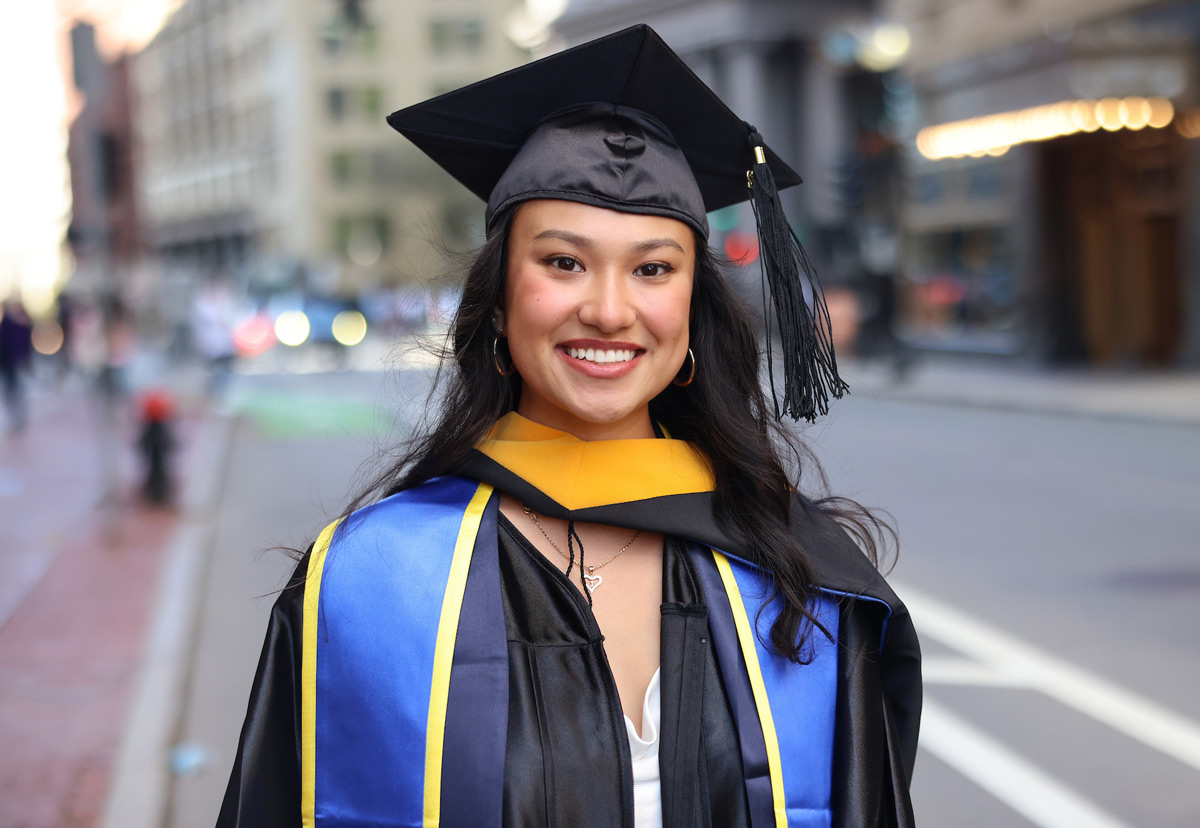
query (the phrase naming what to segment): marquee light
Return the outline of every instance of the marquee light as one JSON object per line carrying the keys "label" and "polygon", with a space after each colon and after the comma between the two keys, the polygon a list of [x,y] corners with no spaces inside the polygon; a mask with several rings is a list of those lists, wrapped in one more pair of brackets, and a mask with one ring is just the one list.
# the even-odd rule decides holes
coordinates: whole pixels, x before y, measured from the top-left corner
{"label": "marquee light", "polygon": [[1003,155],[1012,146],[1035,141],[1042,141],[1083,132],[1130,130],[1165,127],[1173,121],[1175,114],[1174,105],[1165,98],[1128,97],[1123,99],[1107,98],[1098,101],[1086,100],[1067,101],[1011,112],[1002,113],[929,127],[921,130],[916,139],[917,147],[923,156],[931,160],[969,156],[976,157]]}
{"label": "marquee light", "polygon": [[1200,138],[1200,110],[1194,110],[1180,116],[1176,123],[1176,130],[1184,137],[1190,139]]}

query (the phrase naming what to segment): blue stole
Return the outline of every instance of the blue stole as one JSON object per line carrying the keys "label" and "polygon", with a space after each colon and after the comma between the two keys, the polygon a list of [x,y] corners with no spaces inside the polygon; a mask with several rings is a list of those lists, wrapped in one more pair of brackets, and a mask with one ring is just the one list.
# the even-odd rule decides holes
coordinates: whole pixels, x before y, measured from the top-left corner
{"label": "blue stole", "polygon": [[[301,701],[302,818],[305,828],[331,826],[500,828],[508,703],[507,647],[498,573],[496,517],[498,502],[489,485],[449,476],[399,493],[326,528],[313,548],[305,591]],[[814,633],[808,665],[799,666],[777,655],[763,644],[778,613],[763,572],[738,558],[693,546],[693,558],[705,592],[720,669],[739,733],[753,828],[828,828],[831,824],[831,776],[836,708],[838,603],[834,596],[819,596],[815,613],[836,641]]]}

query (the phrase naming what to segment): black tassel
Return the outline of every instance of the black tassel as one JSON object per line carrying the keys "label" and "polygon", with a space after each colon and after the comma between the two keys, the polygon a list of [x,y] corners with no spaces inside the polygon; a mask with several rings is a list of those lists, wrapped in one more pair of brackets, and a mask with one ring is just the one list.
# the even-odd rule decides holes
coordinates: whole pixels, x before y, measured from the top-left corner
{"label": "black tassel", "polygon": [[[781,419],[786,414],[796,420],[803,418],[811,422],[827,413],[830,396],[840,399],[849,388],[838,374],[831,334],[831,322],[819,280],[804,249],[786,219],[773,175],[766,161],[763,138],[754,127],[750,128],[749,142],[754,153],[755,164],[747,176],[759,239],[761,271],[770,291],[779,326],[783,357],[784,386],[782,408],[777,394],[770,338],[769,314],[766,307],[768,369],[776,418]],[[801,272],[806,277],[811,296],[811,308],[805,301]]]}
{"label": "black tassel", "polygon": [[583,591],[587,598],[589,608],[592,607],[592,598],[591,591],[587,586],[584,565],[584,547],[575,527],[574,520],[568,520],[567,540],[569,555],[566,575],[569,580],[574,557],[574,545],[577,544],[579,548],[579,570]]}
{"label": "black tassel", "polygon": [[[569,579],[575,560],[575,554],[573,544],[573,539],[578,537],[576,533],[573,520],[568,520],[567,541],[569,555],[568,560],[568,566],[565,575]],[[582,543],[580,545],[582,552]]]}

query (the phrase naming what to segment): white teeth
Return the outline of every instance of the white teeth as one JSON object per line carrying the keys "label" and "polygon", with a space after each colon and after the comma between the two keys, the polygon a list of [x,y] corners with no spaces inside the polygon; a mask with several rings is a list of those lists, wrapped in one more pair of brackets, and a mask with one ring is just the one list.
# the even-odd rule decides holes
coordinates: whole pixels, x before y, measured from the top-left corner
{"label": "white teeth", "polygon": [[633,359],[635,351],[627,349],[613,350],[599,350],[592,348],[585,349],[575,348],[567,348],[567,352],[570,357],[600,364],[629,361]]}

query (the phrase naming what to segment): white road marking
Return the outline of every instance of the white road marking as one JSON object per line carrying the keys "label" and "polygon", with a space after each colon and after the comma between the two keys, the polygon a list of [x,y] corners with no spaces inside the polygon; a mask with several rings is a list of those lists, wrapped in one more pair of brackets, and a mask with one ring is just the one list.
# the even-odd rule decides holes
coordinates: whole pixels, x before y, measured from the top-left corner
{"label": "white road marking", "polygon": [[963,658],[938,657],[922,658],[922,679],[926,685],[949,685],[1015,688],[1029,688],[1030,684],[1027,677],[1004,672],[991,666]]}
{"label": "white road marking", "polygon": [[1037,690],[1193,768],[1200,770],[1200,725],[1187,718],[1086,671],[1031,646],[962,612],[907,586],[896,588],[909,609],[919,633],[976,660],[1008,681]]}
{"label": "white road marking", "polygon": [[922,715],[920,745],[1040,828],[1131,828],[1127,824],[1101,810],[1026,760],[959,718],[938,704],[926,699]]}

